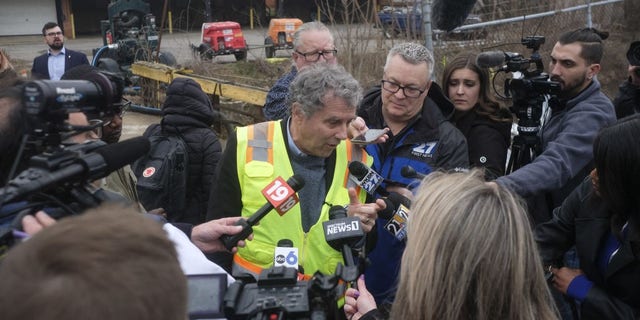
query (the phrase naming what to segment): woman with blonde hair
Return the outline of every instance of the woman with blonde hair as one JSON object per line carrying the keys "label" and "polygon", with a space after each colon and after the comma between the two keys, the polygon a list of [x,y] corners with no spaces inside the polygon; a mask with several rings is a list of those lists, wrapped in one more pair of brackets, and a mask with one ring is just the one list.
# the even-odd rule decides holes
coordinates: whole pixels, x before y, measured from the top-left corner
{"label": "woman with blonde hair", "polygon": [[[504,188],[488,186],[478,170],[468,173],[432,173],[424,180],[413,204],[408,229],[408,242],[403,255],[397,296],[392,307],[390,319],[536,319],[558,319],[557,313],[543,275],[543,270],[526,213],[519,198]],[[345,315],[350,319],[379,319],[381,316],[361,277],[358,281],[358,290],[348,289],[346,296]]]}

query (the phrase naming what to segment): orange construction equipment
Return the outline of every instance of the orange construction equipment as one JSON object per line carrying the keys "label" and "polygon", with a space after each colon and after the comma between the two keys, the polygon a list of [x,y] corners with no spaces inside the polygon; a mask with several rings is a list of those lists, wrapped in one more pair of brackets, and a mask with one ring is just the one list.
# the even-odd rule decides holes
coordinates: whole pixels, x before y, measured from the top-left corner
{"label": "orange construction equipment", "polygon": [[275,56],[275,51],[283,49],[293,49],[293,35],[298,28],[303,24],[302,20],[295,18],[281,18],[279,19],[271,19],[268,31],[268,35],[265,39],[265,54],[267,58],[271,58]]}

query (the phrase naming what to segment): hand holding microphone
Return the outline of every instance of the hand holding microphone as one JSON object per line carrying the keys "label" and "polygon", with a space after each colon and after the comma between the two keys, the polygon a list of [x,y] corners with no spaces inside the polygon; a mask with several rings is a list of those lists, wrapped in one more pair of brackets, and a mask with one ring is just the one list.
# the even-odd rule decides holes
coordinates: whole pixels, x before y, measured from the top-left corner
{"label": "hand holding microphone", "polygon": [[246,239],[253,231],[252,227],[256,224],[274,208],[281,216],[299,202],[296,192],[304,186],[304,179],[298,175],[294,175],[285,182],[280,176],[275,180],[264,188],[262,192],[268,202],[247,219],[239,219],[235,224],[242,227],[241,232],[231,235],[225,234],[220,237],[226,248],[231,251],[236,246],[239,241]]}

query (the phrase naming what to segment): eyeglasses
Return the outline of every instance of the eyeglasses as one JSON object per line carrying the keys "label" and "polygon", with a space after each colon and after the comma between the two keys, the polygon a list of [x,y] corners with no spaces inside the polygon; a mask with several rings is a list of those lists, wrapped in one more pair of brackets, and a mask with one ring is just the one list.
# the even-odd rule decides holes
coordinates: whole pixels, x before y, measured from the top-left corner
{"label": "eyeglasses", "polygon": [[116,115],[122,119],[125,115],[129,108],[132,102],[128,100],[126,100],[126,102],[122,105],[116,108],[114,113],[106,115],[108,116],[102,119],[102,127],[110,125],[112,121],[114,116],[116,116]]}
{"label": "eyeglasses", "polygon": [[56,32],[50,32],[45,35],[51,37],[57,36],[61,36],[64,34],[60,31]]}
{"label": "eyeglasses", "polygon": [[336,54],[337,54],[337,49],[332,49],[334,50],[323,50],[312,52],[303,53],[299,51],[295,50],[296,53],[304,57],[305,61],[308,62],[315,62],[319,60],[320,56],[322,56],[326,60],[330,60],[334,59]]}
{"label": "eyeglasses", "polygon": [[425,90],[418,89],[413,87],[405,86],[401,86],[400,84],[393,82],[385,80],[381,80],[382,88],[389,92],[396,94],[398,91],[402,89],[404,95],[409,98],[416,98],[420,96]]}

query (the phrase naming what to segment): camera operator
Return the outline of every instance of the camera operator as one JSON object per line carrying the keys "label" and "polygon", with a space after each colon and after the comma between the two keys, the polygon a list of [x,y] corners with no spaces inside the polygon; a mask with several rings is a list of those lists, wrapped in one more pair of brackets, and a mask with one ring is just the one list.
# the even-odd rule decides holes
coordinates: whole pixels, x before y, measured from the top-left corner
{"label": "camera operator", "polygon": [[559,205],[572,189],[577,186],[592,168],[592,143],[599,129],[616,121],[612,102],[604,94],[596,77],[600,70],[600,64],[603,54],[602,40],[609,35],[590,28],[585,28],[563,33],[553,48],[549,68],[551,80],[559,83],[561,92],[557,95],[559,99],[551,104],[545,115],[542,127],[538,134],[541,140],[541,153],[530,163],[526,164],[509,174],[498,178],[493,182],[508,188],[527,199],[530,217],[535,225],[550,220],[552,209]]}
{"label": "camera operator", "polygon": [[628,70],[628,79],[619,86],[619,91],[613,102],[615,107],[616,113],[618,119],[640,112],[640,41],[636,41],[631,43],[627,53],[627,58],[629,63]]}

